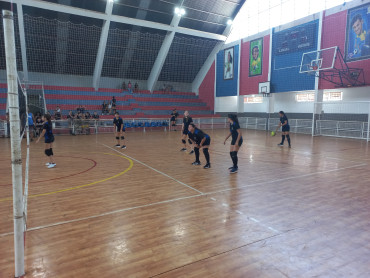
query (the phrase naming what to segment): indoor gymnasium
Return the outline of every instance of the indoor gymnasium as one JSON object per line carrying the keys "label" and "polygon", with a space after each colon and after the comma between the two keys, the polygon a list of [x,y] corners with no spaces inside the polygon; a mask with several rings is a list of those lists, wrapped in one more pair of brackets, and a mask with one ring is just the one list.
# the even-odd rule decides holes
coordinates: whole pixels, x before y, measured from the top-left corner
{"label": "indoor gymnasium", "polygon": [[4,0],[0,1],[0,277],[49,278],[135,278],[158,277],[229,278],[370,278],[370,0]]}

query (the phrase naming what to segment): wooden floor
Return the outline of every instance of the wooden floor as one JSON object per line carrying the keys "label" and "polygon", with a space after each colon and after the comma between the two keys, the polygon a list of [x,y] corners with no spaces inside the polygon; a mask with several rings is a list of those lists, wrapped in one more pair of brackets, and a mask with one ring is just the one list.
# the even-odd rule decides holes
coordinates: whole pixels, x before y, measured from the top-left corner
{"label": "wooden floor", "polygon": [[[26,235],[26,277],[110,277],[287,277],[370,277],[370,147],[365,141],[301,135],[292,135],[293,149],[276,147],[280,137],[270,137],[265,132],[244,130],[244,144],[239,154],[239,173],[231,176],[226,169],[231,165],[228,144],[224,147],[223,140],[227,130],[209,131],[212,141],[210,152],[212,168],[207,170],[190,164],[194,161],[193,155],[180,152],[180,132],[133,132],[127,134],[127,149],[122,151],[112,147],[115,143],[111,134],[83,136],[57,136],[54,151],[57,168],[46,170],[42,144],[32,144],[31,157],[28,217],[28,231]],[[11,186],[10,144],[8,139],[0,139],[0,278],[14,277]],[[204,166],[204,158],[201,152],[201,160]]]}

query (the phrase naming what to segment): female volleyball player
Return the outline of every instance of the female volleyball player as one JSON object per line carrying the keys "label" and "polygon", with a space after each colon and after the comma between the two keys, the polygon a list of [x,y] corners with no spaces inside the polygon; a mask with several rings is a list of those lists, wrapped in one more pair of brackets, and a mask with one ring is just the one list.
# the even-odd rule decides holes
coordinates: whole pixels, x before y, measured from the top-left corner
{"label": "female volleyball player", "polygon": [[290,129],[290,128],[287,116],[286,117],[285,113],[282,111],[279,112],[280,120],[279,124],[276,130],[277,131],[281,126],[282,128],[282,140],[280,144],[277,145],[279,146],[283,146],[284,144],[285,138],[287,139],[289,146],[290,149],[291,147],[291,142],[289,133]]}
{"label": "female volleyball player", "polygon": [[229,114],[228,116],[228,120],[230,124],[230,132],[226,138],[225,139],[224,143],[225,145],[227,140],[231,135],[232,139],[230,149],[230,156],[232,160],[233,164],[233,166],[229,168],[231,174],[232,173],[237,173],[238,171],[238,158],[237,154],[243,142],[242,131],[241,133],[240,127],[237,116],[233,114]]}
{"label": "female volleyball player", "polygon": [[174,131],[176,131],[176,120],[179,115],[176,109],[173,109],[172,113],[170,114],[171,118],[170,120],[172,128],[173,127],[174,127]]}
{"label": "female volleyball player", "polygon": [[[120,147],[123,149],[126,149],[126,145],[124,145],[124,139],[125,129],[123,121],[121,117],[119,117],[119,113],[117,112],[116,111],[115,116],[113,122],[115,130],[115,134],[117,142],[116,147]],[[122,147],[121,146],[121,140],[123,144]]]}
{"label": "female volleyball player", "polygon": [[45,137],[45,153],[49,158],[49,162],[45,165],[49,168],[53,168],[57,165],[56,164],[53,159],[53,148],[54,136],[52,132],[52,126],[51,117],[48,113],[41,117],[44,123],[42,132],[40,136],[36,142],[37,143],[40,141],[41,137]]}
{"label": "female volleyball player", "polygon": [[[182,143],[184,146],[181,150],[181,151],[185,151],[187,150],[186,145],[186,138],[188,135],[188,128],[190,124],[191,123],[193,122],[192,118],[190,116],[188,111],[185,111],[184,114],[183,122],[182,127]],[[189,138],[188,141],[189,145],[193,144],[192,143],[192,142]],[[189,154],[195,153],[194,152],[194,150],[191,150]]]}
{"label": "female volleyball player", "polygon": [[193,141],[194,146],[194,150],[196,159],[192,164],[193,165],[201,165],[199,158],[199,149],[203,147],[203,152],[207,162],[204,168],[207,169],[211,167],[210,160],[210,156],[208,150],[210,145],[211,139],[209,135],[204,133],[203,131],[197,128],[196,127],[192,122],[188,127],[189,131],[189,135],[188,133],[189,139]]}

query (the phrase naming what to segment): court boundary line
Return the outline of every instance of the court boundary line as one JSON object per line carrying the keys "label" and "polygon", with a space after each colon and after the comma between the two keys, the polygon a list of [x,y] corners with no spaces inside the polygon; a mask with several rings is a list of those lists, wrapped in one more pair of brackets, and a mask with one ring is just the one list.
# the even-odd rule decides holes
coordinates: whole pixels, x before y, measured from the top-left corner
{"label": "court boundary line", "polygon": [[156,169],[134,158],[119,151],[105,144],[101,143],[104,146],[128,158],[133,160],[150,169],[164,176],[169,178],[174,181],[193,190],[202,195],[205,195],[206,193],[200,191],[178,180]]}
{"label": "court boundary line", "polygon": [[[276,182],[293,179],[320,174],[338,171],[367,165],[366,163],[342,168],[318,172],[297,176],[276,180],[264,182],[257,183],[243,186],[235,188],[231,188],[222,190],[205,193],[189,196],[172,199],[153,203],[137,206],[116,210],[104,213],[98,215],[94,215],[66,221],[59,222],[51,224],[40,226],[27,229],[27,231],[33,231],[65,224],[67,224],[87,220],[93,219],[122,212],[128,211],[136,209],[148,207],[157,205],[169,203],[198,197],[207,196],[207,198],[212,200],[216,198],[209,197],[209,195],[217,194],[223,192],[243,189],[260,185],[267,185]],[[13,232],[6,233],[0,234],[0,238],[10,235],[13,235]],[[246,215],[250,219],[252,218]],[[234,212],[238,213],[237,211]]]}

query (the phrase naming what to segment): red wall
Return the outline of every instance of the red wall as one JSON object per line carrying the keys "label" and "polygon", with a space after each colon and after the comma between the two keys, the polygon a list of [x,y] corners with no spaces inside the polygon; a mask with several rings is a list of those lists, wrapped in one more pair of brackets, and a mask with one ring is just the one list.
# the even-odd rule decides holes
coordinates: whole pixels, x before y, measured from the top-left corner
{"label": "red wall", "polygon": [[215,63],[214,61],[203,81],[199,88],[199,98],[209,106],[211,110],[214,110],[214,102],[215,82]]}
{"label": "red wall", "polygon": [[241,44],[241,54],[240,77],[240,95],[258,94],[259,84],[260,82],[264,82],[268,81],[269,54],[269,49],[270,37],[269,35],[264,37],[263,44],[263,48],[262,75],[251,77],[249,77],[249,62],[250,46],[250,42],[245,42]]}
{"label": "red wall", "polygon": [[[347,19],[347,11],[343,11],[332,15],[325,16],[323,21],[322,38],[322,42],[321,49],[335,46],[339,47],[344,57],[345,54],[346,29]],[[364,70],[365,81],[368,85],[370,82],[370,59],[366,59],[368,60],[355,61],[347,63],[349,67],[354,68],[363,68]],[[324,80],[320,79],[319,86],[320,89],[332,89],[337,87],[333,84]],[[338,57],[336,62],[337,68],[341,68]]]}

